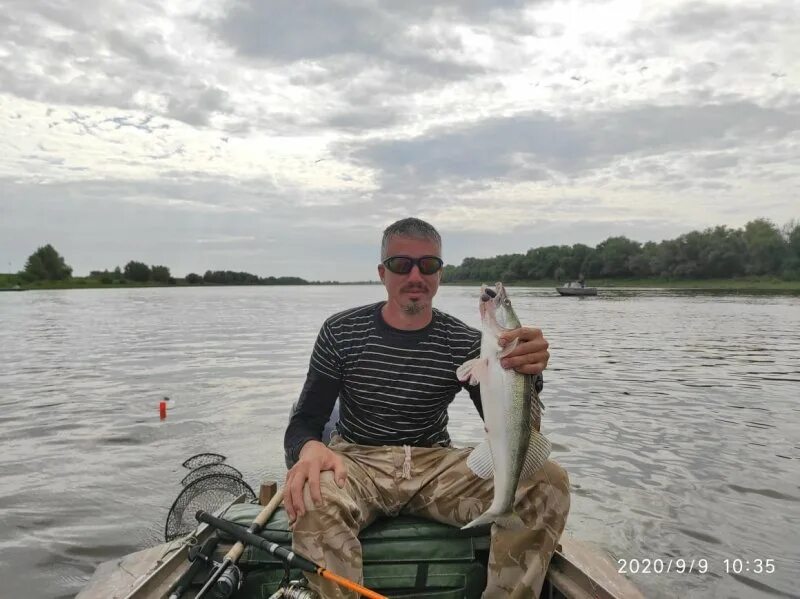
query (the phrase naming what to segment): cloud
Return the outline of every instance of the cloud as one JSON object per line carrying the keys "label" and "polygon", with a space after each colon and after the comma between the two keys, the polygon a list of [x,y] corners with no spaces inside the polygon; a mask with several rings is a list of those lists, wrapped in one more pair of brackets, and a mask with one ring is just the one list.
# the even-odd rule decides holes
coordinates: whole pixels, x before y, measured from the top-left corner
{"label": "cloud", "polygon": [[546,179],[548,171],[569,176],[579,176],[589,170],[608,166],[619,158],[650,156],[681,149],[687,152],[710,149],[720,150],[754,142],[769,143],[800,131],[800,105],[780,109],[762,107],[747,101],[721,105],[685,106],[643,106],[619,110],[560,117],[540,112],[531,112],[504,118],[493,118],[455,128],[435,130],[417,138],[396,140],[388,139],[351,146],[350,151],[357,162],[381,172],[390,185],[393,180],[414,180],[424,184],[438,181],[500,179],[515,181]]}
{"label": "cloud", "polygon": [[789,3],[778,2],[749,3],[695,2],[684,4],[675,10],[665,13],[663,18],[649,25],[648,30],[657,32],[663,28],[663,39],[671,39],[681,37],[697,40],[708,40],[710,35],[753,42],[764,39],[765,31],[781,24],[784,19],[798,16],[798,10]]}
{"label": "cloud", "polygon": [[[168,35],[161,29],[167,14],[155,4],[134,5],[110,0],[97,5],[77,2],[68,6],[54,2],[11,2],[15,17],[0,20],[0,55],[6,55],[0,63],[0,82],[4,91],[27,99],[62,105],[97,106],[130,109],[144,109],[194,125],[206,125],[214,114],[228,112],[227,93],[218,85],[205,81],[204,73],[188,67],[193,57],[185,55],[179,45],[182,40]],[[188,29],[187,37],[197,33]]]}
{"label": "cloud", "polygon": [[109,50],[120,57],[127,58],[133,66],[156,70],[173,75],[179,71],[179,66],[175,60],[164,51],[167,41],[162,33],[155,31],[148,31],[134,35],[119,29],[112,29],[105,34],[105,42]]}
{"label": "cloud", "polygon": [[632,7],[626,0],[510,1],[467,0],[418,3],[224,0],[127,3],[115,0],[100,3],[6,0],[0,26],[0,253],[24,258],[45,237],[69,255],[77,271],[97,268],[96,247],[109,247],[109,260],[121,261],[145,251],[153,263],[171,264],[178,270],[218,268],[330,278],[302,255],[337,256],[337,274],[346,279],[374,277],[374,242],[386,224],[412,213],[430,219],[467,250],[472,243],[476,254],[523,251],[540,240],[572,242],[640,230],[654,238],[716,223],[737,226],[762,215],[781,223],[796,216],[796,190],[800,182],[798,4],[789,0],[705,2],[657,0]]}
{"label": "cloud", "polygon": [[196,243],[201,244],[227,244],[243,242],[256,241],[256,236],[241,236],[221,235],[213,237],[196,239]]}
{"label": "cloud", "polygon": [[173,96],[168,99],[166,114],[171,117],[192,125],[206,125],[213,114],[219,112],[223,112],[227,107],[228,94],[218,88],[202,84],[190,87],[187,94],[180,96]]}
{"label": "cloud", "polygon": [[[169,266],[181,276],[187,272],[209,269],[247,270],[264,276],[297,275],[330,279],[332,275],[322,266],[309,268],[309,258],[325,256],[332,244],[361,247],[357,240],[371,236],[364,233],[381,227],[388,220],[382,207],[369,200],[356,197],[342,198],[335,204],[324,198],[307,197],[303,208],[296,200],[298,192],[285,196],[264,180],[224,180],[195,176],[192,180],[184,176],[150,181],[84,181],[43,184],[0,179],[0,248],[16,247],[20,263],[40,245],[51,243],[65,256],[78,274],[139,260]],[[340,272],[350,278],[366,278],[373,271],[372,259],[365,265],[343,267]]]}
{"label": "cloud", "polygon": [[278,62],[292,62],[358,55],[370,63],[386,61],[443,79],[458,78],[476,71],[466,62],[446,56],[462,54],[464,49],[458,36],[451,30],[440,28],[436,37],[426,30],[426,25],[451,16],[464,23],[477,22],[486,25],[485,17],[492,13],[499,14],[524,8],[525,2],[486,2],[482,1],[426,3],[355,3],[338,0],[311,0],[300,3],[288,0],[266,3],[255,0],[240,0],[231,4],[229,11],[211,23],[223,39],[243,55]]}
{"label": "cloud", "polygon": [[559,24],[527,18],[526,11],[541,2],[506,1],[502,2],[364,3],[333,1],[264,3],[252,0],[230,3],[230,10],[200,21],[225,44],[235,50],[242,65],[286,74],[288,86],[304,89],[305,102],[301,125],[354,133],[367,133],[396,126],[415,118],[425,119],[409,109],[423,94],[436,94],[453,84],[473,84],[485,80],[488,87],[497,87],[494,76],[514,69],[517,61],[524,62],[529,51],[522,45],[527,35],[543,39],[556,35],[562,30]]}

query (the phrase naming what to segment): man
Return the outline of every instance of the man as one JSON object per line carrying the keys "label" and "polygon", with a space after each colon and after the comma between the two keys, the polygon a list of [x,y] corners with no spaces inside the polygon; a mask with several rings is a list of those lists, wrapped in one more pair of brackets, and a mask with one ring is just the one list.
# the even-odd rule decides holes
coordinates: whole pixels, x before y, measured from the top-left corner
{"label": "man", "polygon": [[[461,527],[487,509],[493,499],[493,481],[478,478],[465,463],[471,449],[452,449],[447,429],[447,407],[463,387],[454,374],[459,364],[480,354],[480,332],[431,306],[441,279],[441,240],[437,231],[426,222],[408,217],[389,226],[384,232],[378,273],[387,291],[387,301],[338,313],[324,322],[312,354],[307,379],[285,435],[285,450],[294,463],[286,478],[284,504],[293,527],[293,548],[316,562],[349,579],[362,581],[360,531],[382,515],[413,514]],[[520,482],[514,506],[526,527],[515,530],[493,526],[486,597],[528,598],[540,594],[546,570],[565,523],[569,507],[569,482],[565,471],[550,460],[532,477]],[[549,361],[548,345],[539,329],[523,327],[504,333],[505,343],[518,339],[518,345],[502,364],[523,374],[540,375]],[[321,442],[321,433],[338,396],[340,400],[340,418],[329,447]],[[311,584],[326,598],[350,597],[336,585],[310,575]],[[467,387],[478,412],[483,415],[479,386]]]}

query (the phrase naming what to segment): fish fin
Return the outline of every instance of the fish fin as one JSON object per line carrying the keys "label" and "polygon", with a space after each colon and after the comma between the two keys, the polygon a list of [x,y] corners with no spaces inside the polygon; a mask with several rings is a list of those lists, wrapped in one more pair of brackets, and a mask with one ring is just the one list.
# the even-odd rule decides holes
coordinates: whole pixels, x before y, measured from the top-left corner
{"label": "fish fin", "polygon": [[504,346],[498,354],[498,358],[502,358],[508,355],[516,348],[519,343],[519,338],[514,338],[508,345]]}
{"label": "fish fin", "polygon": [[456,376],[459,381],[463,382],[467,381],[470,377],[472,369],[477,359],[468,360],[459,366],[456,371]]}
{"label": "fish fin", "polygon": [[523,466],[520,477],[521,480],[529,478],[535,474],[544,464],[548,458],[552,447],[551,442],[543,435],[538,431],[532,430]]}
{"label": "fish fin", "polygon": [[532,375],[524,375],[524,397],[530,400],[532,424],[533,429],[537,431],[541,430],[541,418],[544,407],[536,388],[537,377]]}
{"label": "fish fin", "polygon": [[480,478],[484,479],[488,479],[492,478],[494,474],[494,470],[491,451],[488,442],[484,441],[472,450],[467,459],[467,465],[474,474]]}
{"label": "fish fin", "polygon": [[497,515],[489,511],[487,511],[465,525],[460,528],[467,529],[490,524],[494,523]]}
{"label": "fish fin", "polygon": [[497,514],[490,511],[487,511],[482,514],[467,524],[462,527],[462,530],[476,527],[493,523],[502,528],[516,530],[526,527],[520,516],[515,512],[511,511],[501,514]]}
{"label": "fish fin", "polygon": [[477,358],[464,362],[456,371],[456,375],[459,380],[463,382],[469,381],[469,384],[473,386],[478,384],[488,369],[488,360],[484,358]]}

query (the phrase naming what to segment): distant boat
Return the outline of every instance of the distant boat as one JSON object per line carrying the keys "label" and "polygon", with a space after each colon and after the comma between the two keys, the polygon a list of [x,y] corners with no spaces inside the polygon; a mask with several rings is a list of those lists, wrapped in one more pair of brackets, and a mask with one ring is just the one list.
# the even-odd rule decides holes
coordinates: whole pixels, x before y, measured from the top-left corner
{"label": "distant boat", "polygon": [[561,287],[556,287],[556,291],[563,296],[597,296],[597,287],[586,287],[583,283],[577,282],[570,282]]}
{"label": "distant boat", "polygon": [[1,288],[0,287],[0,291],[24,291],[27,289],[22,288],[18,285],[13,286],[15,287]]}

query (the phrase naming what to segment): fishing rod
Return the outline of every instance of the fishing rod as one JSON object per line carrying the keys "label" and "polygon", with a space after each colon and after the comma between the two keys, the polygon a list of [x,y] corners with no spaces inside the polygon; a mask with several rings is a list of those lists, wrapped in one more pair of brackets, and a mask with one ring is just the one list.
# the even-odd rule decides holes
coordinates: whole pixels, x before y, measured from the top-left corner
{"label": "fishing rod", "polygon": [[[223,588],[219,589],[221,596],[228,596],[239,586],[240,578],[239,570],[235,567],[244,550],[245,545],[240,539],[226,554],[222,562],[218,564],[196,596],[196,599],[202,599],[215,584],[220,583]],[[275,511],[283,499],[284,490],[280,489],[276,494],[262,510],[247,529],[247,533],[254,534],[260,531]]]}
{"label": "fishing rod", "polygon": [[196,514],[196,519],[229,534],[241,543],[258,547],[268,552],[289,566],[299,569],[305,572],[313,573],[332,581],[349,590],[354,591],[369,599],[389,599],[383,595],[370,590],[350,580],[340,576],[313,562],[307,558],[275,543],[269,541],[251,532],[243,530],[241,526],[233,522],[216,517],[200,509]]}
{"label": "fishing rod", "polygon": [[211,559],[215,548],[219,541],[219,535],[215,533],[206,540],[194,557],[190,566],[172,586],[168,589],[169,599],[179,599],[189,588],[194,579],[203,567],[209,563],[213,565]]}

